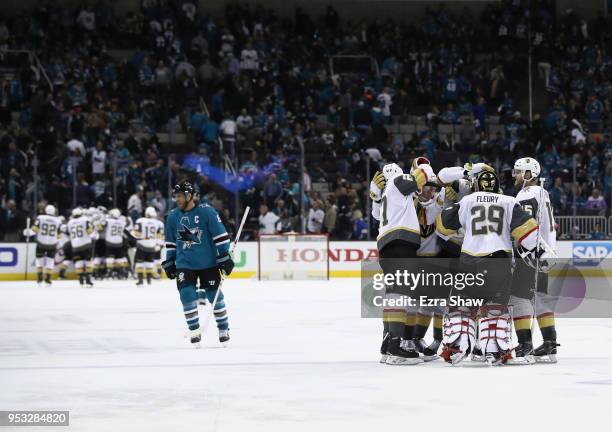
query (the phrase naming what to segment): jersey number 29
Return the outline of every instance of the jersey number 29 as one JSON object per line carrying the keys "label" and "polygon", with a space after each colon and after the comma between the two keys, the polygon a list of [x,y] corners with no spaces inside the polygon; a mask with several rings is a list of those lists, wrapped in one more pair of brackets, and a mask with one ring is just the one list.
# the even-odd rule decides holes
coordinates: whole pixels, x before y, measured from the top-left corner
{"label": "jersey number 29", "polygon": [[492,205],[487,207],[480,205],[471,208],[472,224],[472,235],[485,235],[489,233],[494,233],[501,236],[503,230],[504,216],[505,212],[504,208],[496,205]]}

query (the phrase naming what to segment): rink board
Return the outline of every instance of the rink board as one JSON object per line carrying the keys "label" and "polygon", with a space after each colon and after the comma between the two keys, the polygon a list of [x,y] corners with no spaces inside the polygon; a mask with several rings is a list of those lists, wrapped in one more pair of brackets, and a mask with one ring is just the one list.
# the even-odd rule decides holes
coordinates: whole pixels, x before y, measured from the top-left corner
{"label": "rink board", "polygon": [[[375,242],[359,241],[352,242],[332,241],[329,248],[330,268],[330,277],[359,277],[361,273],[361,261],[365,259],[376,259],[378,254]],[[27,263],[27,279],[31,280],[35,279],[35,244],[17,243],[0,243],[0,280],[25,280]],[[560,258],[573,258],[577,259],[594,258],[600,259],[612,256],[612,241],[559,241],[557,245],[557,252]],[[236,266],[231,278],[252,278],[257,277],[258,262],[258,250],[256,242],[244,242],[238,244],[234,257]],[[315,248],[302,247],[301,253],[287,253],[280,244],[276,257],[267,257],[267,261],[278,268],[279,273],[293,266],[299,267],[302,259],[310,263],[314,260],[319,260],[324,267],[325,257],[325,251]],[[607,260],[603,265],[593,266],[586,264],[580,267],[581,275],[589,277],[612,277],[612,265],[606,264]],[[74,276],[69,268],[68,274]]]}

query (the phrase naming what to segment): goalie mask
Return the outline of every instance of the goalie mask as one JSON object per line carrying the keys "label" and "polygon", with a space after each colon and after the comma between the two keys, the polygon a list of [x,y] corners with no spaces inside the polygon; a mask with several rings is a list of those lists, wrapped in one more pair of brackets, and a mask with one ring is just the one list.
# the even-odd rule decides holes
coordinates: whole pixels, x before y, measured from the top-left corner
{"label": "goalie mask", "polygon": [[475,192],[486,192],[499,193],[500,188],[499,185],[499,180],[497,176],[494,172],[488,171],[483,171],[478,174],[473,184]]}

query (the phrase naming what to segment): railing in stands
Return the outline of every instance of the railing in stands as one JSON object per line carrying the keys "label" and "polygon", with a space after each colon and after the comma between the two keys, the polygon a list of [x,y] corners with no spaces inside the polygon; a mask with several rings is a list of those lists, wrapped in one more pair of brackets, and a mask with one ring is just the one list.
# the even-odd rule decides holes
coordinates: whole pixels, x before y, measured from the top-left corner
{"label": "railing in stands", "polygon": [[559,227],[557,233],[557,239],[565,239],[586,240],[590,239],[599,240],[610,236],[608,219],[604,216],[555,216],[555,220]]}

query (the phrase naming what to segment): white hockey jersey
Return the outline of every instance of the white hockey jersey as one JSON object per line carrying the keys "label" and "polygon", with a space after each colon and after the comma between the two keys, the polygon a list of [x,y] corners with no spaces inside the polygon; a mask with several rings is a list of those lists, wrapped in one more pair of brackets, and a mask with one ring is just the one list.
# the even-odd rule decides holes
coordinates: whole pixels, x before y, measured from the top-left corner
{"label": "white hockey jersey", "polygon": [[537,223],[530,215],[525,212],[514,197],[488,192],[476,192],[461,199],[458,203],[444,209],[436,221],[437,229],[444,235],[450,235],[461,227],[465,230],[461,253],[471,256],[486,256],[498,251],[505,251],[510,253],[513,245],[512,238],[516,239],[519,244],[525,242],[526,249],[532,249],[536,242]]}
{"label": "white hockey jersey", "polygon": [[379,234],[377,238],[377,246],[379,250],[392,241],[397,240],[402,240],[416,245],[420,245],[420,227],[414,203],[414,194],[417,189],[416,183],[409,174],[403,174],[386,183],[380,203],[374,203],[372,210],[372,214],[379,222]]}
{"label": "white hockey jersey", "polygon": [[60,228],[62,224],[60,217],[43,214],[38,216],[31,230],[36,234],[36,240],[39,245],[46,247],[56,247],[59,241],[60,232]]}
{"label": "white hockey jersey", "polygon": [[550,200],[548,192],[540,186],[528,186],[524,188],[517,194],[516,199],[524,210],[538,222],[541,237],[554,251],[556,248],[556,237],[555,224]]}
{"label": "white hockey jersey", "polygon": [[67,231],[70,238],[71,245],[74,251],[82,248],[91,245],[94,233],[94,229],[90,220],[84,216],[75,218],[71,218],[68,222],[66,226]]}
{"label": "white hockey jersey", "polygon": [[163,225],[160,229],[160,221],[152,218],[140,217],[136,222],[134,226],[133,234],[137,241],[137,248],[153,253],[160,244],[160,240],[164,238]]}
{"label": "white hockey jersey", "polygon": [[123,235],[126,228],[127,223],[125,217],[120,217],[116,219],[108,217],[104,222],[103,237],[106,244],[111,246],[116,247],[122,246],[123,242]]}

